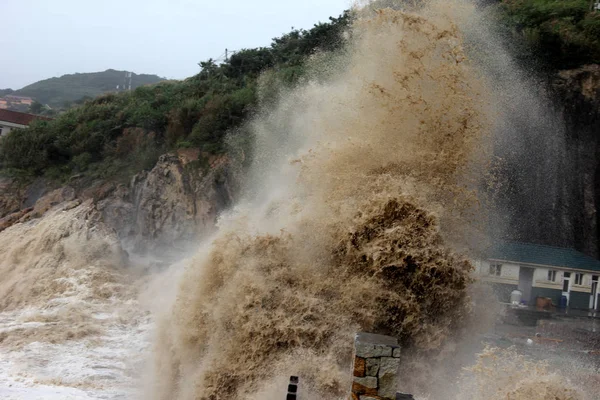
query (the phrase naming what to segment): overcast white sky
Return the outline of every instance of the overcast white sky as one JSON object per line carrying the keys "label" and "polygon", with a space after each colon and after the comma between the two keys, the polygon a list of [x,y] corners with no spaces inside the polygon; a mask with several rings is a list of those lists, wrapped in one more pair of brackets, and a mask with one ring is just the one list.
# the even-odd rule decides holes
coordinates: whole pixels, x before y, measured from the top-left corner
{"label": "overcast white sky", "polygon": [[329,16],[337,16],[350,6],[350,0],[220,0],[215,1],[199,0],[0,0],[0,11],[2,31],[0,38],[0,87],[17,89],[39,80],[70,73],[103,71],[110,68],[157,75],[169,78],[182,79],[198,72],[198,61],[220,57],[225,48],[234,49],[268,46],[272,38],[289,31],[291,27],[309,28],[319,21],[327,21]]}

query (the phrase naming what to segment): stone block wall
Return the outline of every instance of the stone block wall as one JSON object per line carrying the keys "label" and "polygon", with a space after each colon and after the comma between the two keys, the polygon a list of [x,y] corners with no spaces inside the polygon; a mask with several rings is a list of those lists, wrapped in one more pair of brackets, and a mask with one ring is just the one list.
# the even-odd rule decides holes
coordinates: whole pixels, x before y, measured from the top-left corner
{"label": "stone block wall", "polygon": [[400,348],[396,338],[380,335],[364,333],[358,333],[355,338],[355,353],[353,371],[352,400],[395,400],[398,387],[398,371],[400,364]]}

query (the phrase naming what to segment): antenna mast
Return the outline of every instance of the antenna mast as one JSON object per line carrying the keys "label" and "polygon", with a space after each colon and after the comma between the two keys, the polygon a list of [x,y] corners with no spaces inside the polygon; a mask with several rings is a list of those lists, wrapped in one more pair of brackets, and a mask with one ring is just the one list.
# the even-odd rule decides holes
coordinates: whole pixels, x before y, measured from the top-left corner
{"label": "antenna mast", "polygon": [[[132,85],[132,72],[125,71],[125,74],[123,88],[124,91],[131,91]],[[117,86],[117,89],[119,89],[119,86]]]}

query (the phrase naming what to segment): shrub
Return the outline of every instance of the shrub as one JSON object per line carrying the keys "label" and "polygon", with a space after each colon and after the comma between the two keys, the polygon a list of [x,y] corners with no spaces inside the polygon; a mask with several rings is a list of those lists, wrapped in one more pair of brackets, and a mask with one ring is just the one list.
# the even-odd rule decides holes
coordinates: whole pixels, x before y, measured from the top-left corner
{"label": "shrub", "polygon": [[600,15],[590,10],[590,2],[586,0],[504,0],[502,4],[502,10],[505,14],[507,23],[521,33],[525,39],[536,53],[552,67],[564,69],[576,67],[586,63],[595,63],[600,62]]}
{"label": "shrub", "polygon": [[75,171],[81,172],[86,170],[92,161],[92,156],[89,152],[85,152],[73,157],[72,162],[73,167]]}

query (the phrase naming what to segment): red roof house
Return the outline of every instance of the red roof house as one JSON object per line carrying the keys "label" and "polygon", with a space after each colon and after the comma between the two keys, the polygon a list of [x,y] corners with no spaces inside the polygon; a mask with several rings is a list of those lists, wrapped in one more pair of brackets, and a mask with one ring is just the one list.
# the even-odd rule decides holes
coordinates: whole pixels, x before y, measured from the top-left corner
{"label": "red roof house", "polygon": [[17,128],[24,128],[28,126],[32,121],[37,120],[51,120],[51,118],[30,114],[3,109],[0,109],[0,136],[6,135],[10,130]]}

